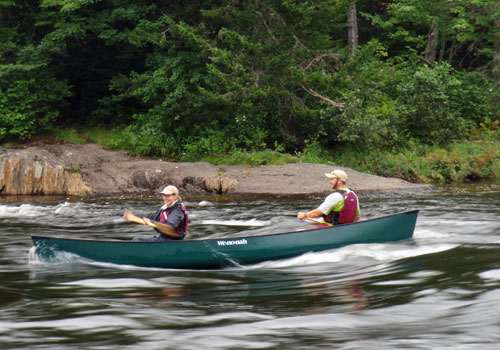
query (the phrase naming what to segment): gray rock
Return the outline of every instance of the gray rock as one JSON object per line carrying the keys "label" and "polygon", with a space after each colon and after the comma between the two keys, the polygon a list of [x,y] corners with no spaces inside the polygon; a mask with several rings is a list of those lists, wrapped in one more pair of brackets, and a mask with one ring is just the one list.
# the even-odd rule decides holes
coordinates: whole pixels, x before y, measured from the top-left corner
{"label": "gray rock", "polygon": [[[23,149],[5,149],[0,154],[0,195],[18,195],[49,194],[101,196],[109,195],[146,194],[158,192],[168,184],[174,184],[181,190],[181,194],[205,194],[210,193],[239,196],[250,195],[302,195],[327,193],[331,191],[328,180],[323,174],[332,171],[334,167],[321,164],[297,163],[278,166],[262,166],[255,168],[231,166],[216,166],[205,162],[189,163],[181,163],[147,159],[129,155],[124,152],[111,151],[93,143],[83,145],[66,143],[62,144],[39,143]],[[343,167],[335,167],[346,171],[349,177],[348,186],[356,190],[387,190],[416,189],[429,186],[410,183],[399,179],[381,177],[362,173]]]}

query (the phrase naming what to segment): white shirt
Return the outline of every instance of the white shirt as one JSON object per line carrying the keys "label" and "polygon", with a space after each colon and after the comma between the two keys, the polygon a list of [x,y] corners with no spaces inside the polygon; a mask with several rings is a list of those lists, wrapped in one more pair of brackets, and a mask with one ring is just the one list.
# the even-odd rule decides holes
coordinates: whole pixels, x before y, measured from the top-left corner
{"label": "white shirt", "polygon": [[327,214],[333,206],[344,199],[341,193],[339,192],[334,192],[326,197],[324,201],[318,208],[323,214]]}

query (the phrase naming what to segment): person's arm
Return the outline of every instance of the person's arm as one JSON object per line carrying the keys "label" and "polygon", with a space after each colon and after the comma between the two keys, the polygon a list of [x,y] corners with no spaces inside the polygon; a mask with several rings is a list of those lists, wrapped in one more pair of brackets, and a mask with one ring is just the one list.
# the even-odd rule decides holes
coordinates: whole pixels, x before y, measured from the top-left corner
{"label": "person's arm", "polygon": [[298,220],[302,220],[310,218],[313,219],[320,217],[322,217],[323,213],[318,209],[317,208],[308,212],[299,212],[297,215]]}
{"label": "person's arm", "polygon": [[355,215],[353,219],[353,222],[357,222],[359,221],[361,217],[360,214],[359,203],[358,201],[358,206],[356,210]]}
{"label": "person's arm", "polygon": [[300,212],[296,215],[299,220],[303,220],[306,218],[311,218],[313,219],[322,217],[324,214],[328,212],[330,208],[332,208],[335,203],[344,198],[342,196],[340,193],[335,192],[335,193],[328,195],[327,197],[321,205],[317,208],[311,211],[307,212]]}
{"label": "person's arm", "polygon": [[154,221],[160,221],[160,217],[162,210],[160,209],[156,211],[155,212],[148,215],[143,216],[142,219],[144,223],[144,224],[148,225],[150,223]]}

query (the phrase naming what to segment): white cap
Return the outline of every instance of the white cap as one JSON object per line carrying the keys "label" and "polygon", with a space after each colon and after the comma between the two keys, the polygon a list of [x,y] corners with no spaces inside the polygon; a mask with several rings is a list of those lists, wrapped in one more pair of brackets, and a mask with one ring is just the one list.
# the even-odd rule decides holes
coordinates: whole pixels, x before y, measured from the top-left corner
{"label": "white cap", "polygon": [[178,188],[172,185],[168,185],[159,193],[161,194],[165,194],[167,195],[174,194],[178,195],[179,193]]}
{"label": "white cap", "polygon": [[348,178],[347,174],[342,170],[338,169],[339,170],[334,170],[330,173],[325,173],[325,176],[329,178],[337,178],[341,179],[344,183],[346,183]]}

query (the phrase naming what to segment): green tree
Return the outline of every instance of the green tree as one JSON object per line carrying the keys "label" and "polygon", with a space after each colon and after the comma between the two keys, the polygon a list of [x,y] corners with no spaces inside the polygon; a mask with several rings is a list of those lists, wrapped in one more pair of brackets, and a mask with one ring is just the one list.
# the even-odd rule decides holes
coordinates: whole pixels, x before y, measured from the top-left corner
{"label": "green tree", "polygon": [[55,72],[46,53],[36,45],[35,40],[39,35],[39,31],[33,24],[36,3],[28,1],[19,4],[9,1],[1,1],[0,6],[0,16],[2,20],[0,28],[0,139],[11,138],[25,139],[37,133],[50,129],[54,122],[60,115],[60,107],[64,105],[66,99],[70,94],[66,81],[55,77]]}
{"label": "green tree", "polygon": [[440,65],[433,69],[425,66],[420,68],[412,75],[408,74],[398,87],[400,112],[404,119],[405,129],[410,136],[428,143],[445,144],[455,139],[463,138],[466,132],[473,124],[461,115],[461,100],[459,96],[462,83],[452,73],[450,65]]}
{"label": "green tree", "polygon": [[[336,24],[332,19],[335,1],[324,1],[314,4],[292,1],[249,2],[244,5],[237,1],[225,1],[224,6],[207,3],[194,18],[199,19],[200,24],[182,15],[168,16],[152,21],[143,22],[141,36],[155,47],[149,56],[145,73],[132,73],[127,79],[119,78],[113,86],[120,98],[136,98],[143,108],[135,114],[134,132],[144,135],[152,135],[149,141],[163,147],[162,153],[180,152],[179,144],[199,142],[202,148],[212,147],[229,150],[236,148],[254,149],[277,142],[290,149],[297,149],[304,140],[322,134],[323,130],[317,130],[317,121],[324,112],[325,104],[310,94],[310,87],[332,90],[328,80],[334,71],[340,55],[331,52],[332,47],[340,46],[331,38]],[[148,146],[144,151],[159,151],[158,147]],[[224,146],[206,141],[217,138]]]}
{"label": "green tree", "polygon": [[402,55],[409,54],[408,49],[415,50],[422,55],[427,45],[429,38],[429,32],[434,22],[437,26],[438,32],[438,42],[436,56],[439,63],[446,61],[457,68],[477,68],[489,63],[493,57],[493,46],[495,29],[494,22],[500,15],[500,5],[497,0],[395,0],[389,4],[387,12],[380,13],[373,15],[365,12],[364,16],[370,19],[374,25],[382,29],[386,36],[385,42],[389,45],[391,54]]}

